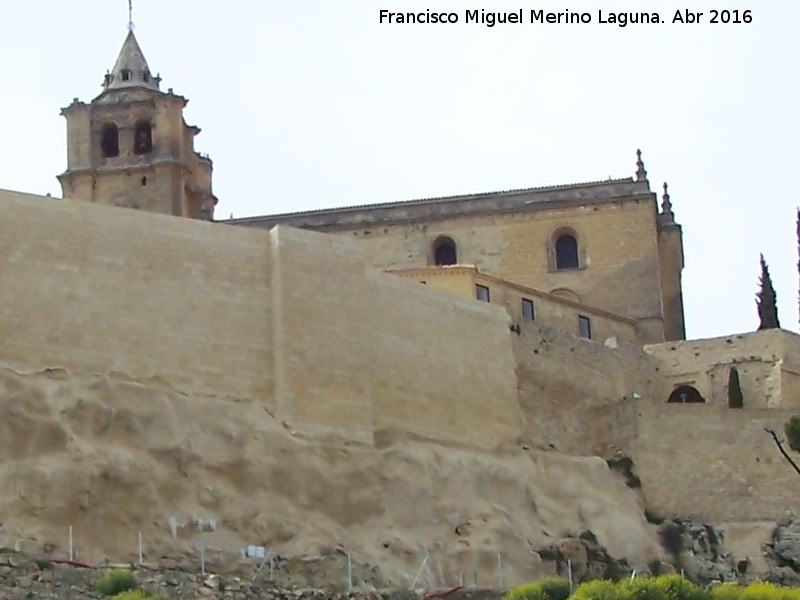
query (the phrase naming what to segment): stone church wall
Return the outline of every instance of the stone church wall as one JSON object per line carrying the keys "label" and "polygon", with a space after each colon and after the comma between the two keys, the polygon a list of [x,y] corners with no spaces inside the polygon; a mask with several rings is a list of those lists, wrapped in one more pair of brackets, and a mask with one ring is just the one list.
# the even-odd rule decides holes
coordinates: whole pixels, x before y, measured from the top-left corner
{"label": "stone church wall", "polygon": [[[471,216],[449,216],[445,214],[435,220],[369,225],[339,225],[323,231],[362,241],[367,248],[369,262],[382,269],[409,269],[434,264],[430,246],[441,236],[451,237],[456,242],[459,263],[474,265],[483,273],[546,292],[563,289],[572,291],[581,303],[610,311],[640,322],[640,339],[648,344],[664,340],[659,262],[653,197],[649,196],[581,207],[555,207],[533,211]],[[553,234],[563,228],[571,229],[578,237],[582,268],[557,271],[553,268],[551,255]]]}

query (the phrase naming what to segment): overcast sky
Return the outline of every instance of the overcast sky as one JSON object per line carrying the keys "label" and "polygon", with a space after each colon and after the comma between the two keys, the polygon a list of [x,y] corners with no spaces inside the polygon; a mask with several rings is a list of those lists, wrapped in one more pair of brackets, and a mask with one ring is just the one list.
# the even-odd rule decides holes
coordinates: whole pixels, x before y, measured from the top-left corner
{"label": "overcast sky", "polygon": [[[786,1],[606,0],[589,2],[453,0],[357,0],[288,2],[232,0],[134,0],[135,31],[151,69],[163,77],[162,86],[188,98],[187,121],[204,129],[195,146],[212,157],[218,218],[551,185],[633,176],[636,149],[641,147],[653,190],[668,180],[677,220],[683,225],[686,261],[683,282],[688,337],[697,338],[755,329],[759,252],[765,253],[777,289],[782,326],[798,330],[798,283],[795,223],[798,151],[798,74],[800,3]],[[0,147],[0,188],[61,196],[55,175],[66,169],[66,125],[58,111],[76,97],[88,102],[99,93],[104,72],[112,67],[126,34],[127,0],[5,2],[0,27],[2,143]],[[594,24],[514,24],[493,27],[464,23],[465,9],[499,10],[590,11]],[[457,12],[461,23],[449,25],[380,25],[379,9],[397,11],[426,10]],[[657,10],[666,24],[617,26],[597,23],[599,13],[638,11]],[[751,24],[709,24],[710,9],[752,10]],[[671,24],[675,11],[688,7],[704,13],[701,24]]]}

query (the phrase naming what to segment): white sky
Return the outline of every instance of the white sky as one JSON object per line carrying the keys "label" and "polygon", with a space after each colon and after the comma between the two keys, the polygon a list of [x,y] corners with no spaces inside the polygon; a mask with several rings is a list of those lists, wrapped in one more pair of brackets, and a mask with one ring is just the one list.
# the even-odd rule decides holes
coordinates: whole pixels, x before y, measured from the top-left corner
{"label": "white sky", "polygon": [[[677,220],[683,225],[686,261],[683,281],[688,337],[697,338],[755,329],[759,251],[765,254],[777,289],[782,326],[797,331],[798,272],[795,227],[798,120],[798,74],[800,2],[773,0],[746,3],[739,0],[617,0],[558,2],[418,0],[355,0],[290,2],[231,0],[134,0],[136,34],[152,70],[163,77],[162,86],[190,99],[186,120],[203,128],[195,147],[212,155],[218,218],[477,192],[573,183],[634,175],[636,147],[641,147],[653,189],[668,180]],[[87,102],[99,93],[103,74],[112,66],[126,34],[126,0],[5,2],[0,21],[0,114],[4,115],[0,162],[0,188],[61,196],[55,176],[66,168],[65,122],[58,112],[76,96]],[[590,25],[520,24],[489,27],[463,23],[465,9],[590,10],[595,22]],[[639,11],[645,6],[671,21],[674,11],[689,6],[704,13],[705,24],[597,25],[597,12]],[[380,25],[377,16],[380,8],[397,11],[433,9],[458,11],[462,22],[456,25]],[[711,8],[752,9],[752,24],[707,24]]]}

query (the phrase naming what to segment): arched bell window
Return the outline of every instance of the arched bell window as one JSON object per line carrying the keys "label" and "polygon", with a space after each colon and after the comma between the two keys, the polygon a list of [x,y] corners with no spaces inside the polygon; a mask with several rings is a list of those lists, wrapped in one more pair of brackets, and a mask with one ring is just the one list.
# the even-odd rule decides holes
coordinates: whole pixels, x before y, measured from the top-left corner
{"label": "arched bell window", "polygon": [[118,127],[112,123],[106,123],[101,130],[101,150],[104,158],[119,156],[119,134]]}
{"label": "arched bell window", "polygon": [[152,128],[150,122],[146,120],[141,120],[136,123],[134,133],[134,152],[137,154],[145,154],[152,151]]}

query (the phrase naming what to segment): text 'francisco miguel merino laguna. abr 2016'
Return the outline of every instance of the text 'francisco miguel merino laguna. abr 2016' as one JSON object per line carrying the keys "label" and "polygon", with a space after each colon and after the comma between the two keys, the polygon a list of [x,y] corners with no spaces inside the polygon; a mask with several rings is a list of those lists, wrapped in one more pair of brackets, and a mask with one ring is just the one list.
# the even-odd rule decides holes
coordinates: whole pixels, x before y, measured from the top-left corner
{"label": "text 'francisco miguel merino laguna. abr 2016'", "polygon": [[739,24],[752,22],[752,10],[710,10],[706,13],[682,9],[675,10],[671,17],[663,18],[659,12],[614,12],[599,10],[595,13],[571,11],[547,12],[541,9],[520,9],[508,12],[494,12],[483,9],[465,10],[463,14],[456,12],[439,12],[429,10],[414,12],[393,12],[382,8],[379,12],[379,22],[383,24],[477,24],[489,27],[507,24],[610,24],[620,27],[641,24],[675,23],[680,24],[696,24],[706,22],[712,24]]}

